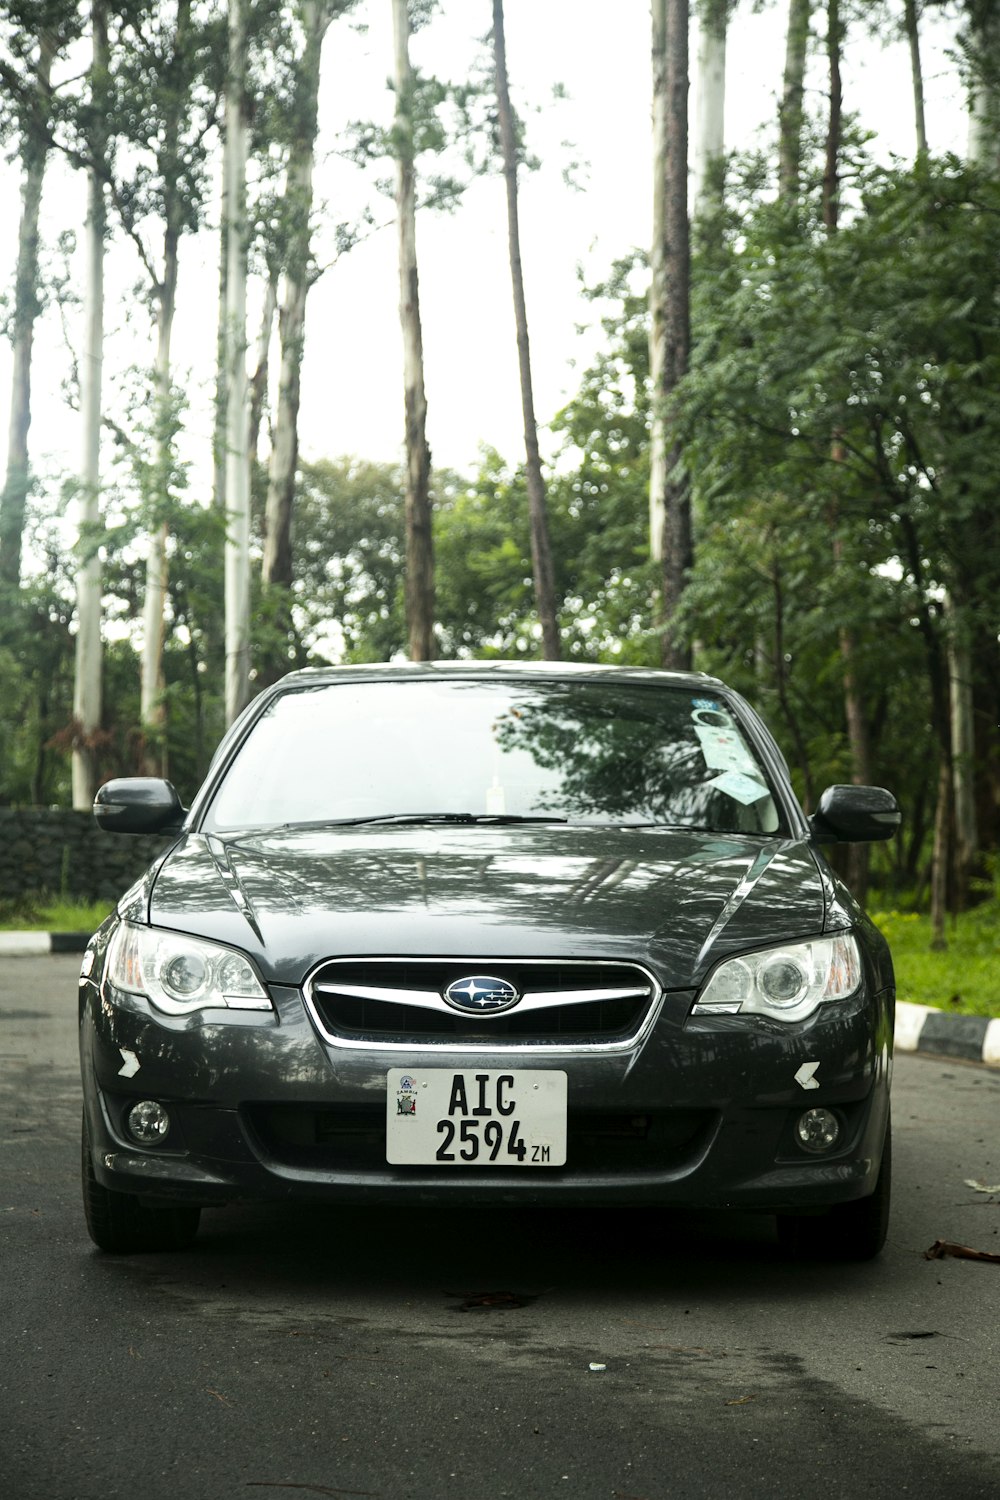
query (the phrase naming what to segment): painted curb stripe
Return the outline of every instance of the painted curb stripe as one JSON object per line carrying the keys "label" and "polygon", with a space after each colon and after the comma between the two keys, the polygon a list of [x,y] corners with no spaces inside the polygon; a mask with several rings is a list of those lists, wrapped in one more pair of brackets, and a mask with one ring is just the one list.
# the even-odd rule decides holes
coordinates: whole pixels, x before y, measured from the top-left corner
{"label": "painted curb stripe", "polygon": [[83,933],[11,932],[0,932],[0,956],[34,956],[55,953],[81,953],[85,951],[91,935]]}
{"label": "painted curb stripe", "polygon": [[983,1062],[991,1066],[1000,1067],[1000,1019],[994,1018],[989,1021],[983,1044]]}
{"label": "painted curb stripe", "polygon": [[914,1051],[918,1049],[920,1035],[928,1013],[927,1008],[906,1002],[897,1002],[895,1022],[895,1048],[904,1051]]}
{"label": "painted curb stripe", "polygon": [[966,1059],[1000,1067],[1000,1020],[977,1016],[959,1016],[907,1002],[898,1002],[896,1008],[895,1045],[897,1050],[921,1052]]}
{"label": "painted curb stripe", "polygon": [[51,934],[43,932],[29,933],[8,932],[0,934],[0,954],[19,956],[46,954],[51,952]]}

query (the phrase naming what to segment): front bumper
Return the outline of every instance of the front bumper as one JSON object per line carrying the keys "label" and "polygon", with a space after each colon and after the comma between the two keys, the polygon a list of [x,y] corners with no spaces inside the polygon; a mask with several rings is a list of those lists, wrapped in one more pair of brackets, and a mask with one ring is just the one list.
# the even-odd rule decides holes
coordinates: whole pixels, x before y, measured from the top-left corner
{"label": "front bumper", "polygon": [[[822,1007],[805,1022],[788,1025],[750,1016],[690,1017],[691,994],[667,994],[656,1024],[641,1044],[627,1054],[582,1056],[552,1048],[515,1056],[505,1051],[435,1055],[434,1065],[446,1068],[562,1068],[568,1073],[570,1146],[565,1168],[399,1167],[384,1161],[385,1074],[389,1068],[415,1065],[406,1053],[337,1049],[318,1037],[297,988],[273,987],[274,1013],[206,1012],[179,1018],[161,1016],[141,998],[110,991],[102,995],[89,979],[82,984],[80,1045],[86,1116],[95,1172],[103,1186],[145,1197],[217,1204],[235,1200],[297,1199],[328,1202],[680,1205],[770,1211],[817,1209],[862,1197],[874,1189],[886,1126],[891,1065],[892,995],[860,992],[850,1000]],[[819,1106],[834,1110],[843,1126],[837,1147],[824,1157],[811,1156],[796,1143],[793,1126],[804,1110]],[[171,1112],[171,1132],[161,1147],[140,1148],[127,1135],[124,1116],[137,1099],[158,1099]]]}

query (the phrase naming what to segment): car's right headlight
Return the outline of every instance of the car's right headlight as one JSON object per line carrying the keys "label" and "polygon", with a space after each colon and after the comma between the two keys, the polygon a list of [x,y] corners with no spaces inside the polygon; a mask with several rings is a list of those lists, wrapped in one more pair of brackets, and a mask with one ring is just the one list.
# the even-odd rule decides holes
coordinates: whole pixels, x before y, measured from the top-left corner
{"label": "car's right headlight", "polygon": [[184,1014],[204,1008],[273,1009],[269,996],[248,958],[237,950],[180,933],[122,922],[110,942],[105,973],[106,981],[119,990],[147,996],[156,1007],[170,1014]]}
{"label": "car's right headlight", "polygon": [[801,1021],[810,1015],[823,1003],[850,997],[861,984],[862,968],[856,939],[849,933],[839,933],[833,936],[783,945],[726,959],[712,972],[693,1009],[693,1014],[739,1014],[754,1013],[785,1022]]}

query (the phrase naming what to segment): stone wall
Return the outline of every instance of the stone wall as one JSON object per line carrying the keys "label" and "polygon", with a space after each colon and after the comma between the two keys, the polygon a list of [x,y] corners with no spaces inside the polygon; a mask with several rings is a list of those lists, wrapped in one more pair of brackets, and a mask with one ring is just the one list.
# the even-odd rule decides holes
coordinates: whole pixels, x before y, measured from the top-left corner
{"label": "stone wall", "polygon": [[49,810],[0,808],[0,902],[40,895],[90,902],[106,900],[111,905],[142,873],[151,860],[172,841],[158,836],[109,835],[98,828],[91,813],[61,809]]}

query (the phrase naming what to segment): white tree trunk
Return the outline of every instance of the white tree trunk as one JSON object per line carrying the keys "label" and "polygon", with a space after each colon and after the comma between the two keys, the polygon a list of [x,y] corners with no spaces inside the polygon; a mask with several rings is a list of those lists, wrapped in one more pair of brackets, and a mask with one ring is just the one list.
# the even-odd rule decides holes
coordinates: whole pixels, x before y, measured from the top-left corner
{"label": "white tree trunk", "polygon": [[967,7],[969,15],[969,28],[964,39],[965,59],[969,74],[968,123],[967,155],[970,162],[987,170],[996,171],[1000,168],[1000,83],[1000,17],[995,6],[971,5]]}
{"label": "white tree trunk", "polygon": [[720,163],[725,154],[725,110],[727,19],[725,7],[720,7],[716,15],[706,14],[703,6],[700,14],[697,65],[698,85],[692,168],[695,214],[699,216],[721,201]]}
{"label": "white tree trunk", "polygon": [[[168,566],[168,525],[165,519],[152,525],[148,541],[143,618],[143,643],[140,690],[140,715],[145,738],[144,767],[147,774],[166,774],[166,767],[163,659]],[[171,362],[171,342],[176,300],[177,256],[176,241],[168,230],[165,240],[166,249],[164,275],[158,295],[157,348],[154,380],[155,400],[159,416],[158,467],[161,474],[169,475],[172,457],[169,415],[172,401]],[[157,497],[165,503],[167,494]]]}
{"label": "white tree trunk", "polygon": [[269,470],[263,572],[263,584],[292,585],[290,535],[298,452],[298,423],[301,369],[304,346],[306,301],[309,288],[314,156],[323,40],[331,18],[328,0],[304,0],[301,17],[305,39],[297,86],[296,113],[300,128],[289,158],[285,198],[291,213],[293,228],[285,272],[284,295],[280,315],[281,366],[277,410]]}
{"label": "white tree trunk", "polygon": [[[39,217],[47,153],[45,141],[29,127],[25,129],[22,155],[24,166],[13,317],[11,397],[5,482],[0,500],[0,582],[16,591],[20,582],[22,542],[29,484],[28,434],[31,420],[31,377],[34,327],[39,308]],[[40,110],[45,108],[56,48],[50,33],[41,34],[35,80]]]}
{"label": "white tree trunk", "polygon": [[242,0],[229,0],[229,71],[227,84],[225,157],[228,249],[226,286],[227,381],[225,599],[225,709],[227,725],[236,718],[249,699],[250,570],[249,566],[250,504],[248,385],[246,367],[246,289],[247,279],[246,168],[248,141],[246,90],[246,29]]}
{"label": "white tree trunk", "polygon": [[[77,611],[73,712],[75,733],[72,760],[72,800],[75,810],[89,810],[96,790],[96,764],[93,739],[102,717],[101,568],[96,532],[100,519],[100,457],[104,314],[104,241],[106,218],[103,181],[98,171],[91,169],[88,180],[87,267],[85,302],[85,343],[81,369],[81,394],[82,456],[79,499],[80,551],[76,579]],[[107,66],[106,14],[101,0],[96,0],[93,9],[93,68],[95,78],[104,76]],[[97,156],[103,153],[99,137],[92,144]]]}

